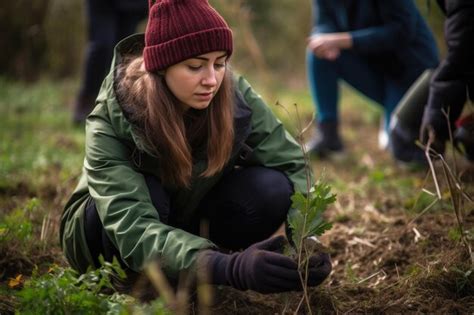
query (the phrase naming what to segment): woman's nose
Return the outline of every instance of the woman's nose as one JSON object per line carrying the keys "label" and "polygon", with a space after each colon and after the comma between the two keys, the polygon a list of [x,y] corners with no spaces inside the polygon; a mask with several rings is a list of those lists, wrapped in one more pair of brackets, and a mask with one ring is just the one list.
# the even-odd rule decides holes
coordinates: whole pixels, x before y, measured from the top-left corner
{"label": "woman's nose", "polygon": [[211,68],[206,71],[205,70],[204,76],[202,80],[202,84],[208,86],[214,86],[218,83],[217,82],[216,72],[214,68]]}

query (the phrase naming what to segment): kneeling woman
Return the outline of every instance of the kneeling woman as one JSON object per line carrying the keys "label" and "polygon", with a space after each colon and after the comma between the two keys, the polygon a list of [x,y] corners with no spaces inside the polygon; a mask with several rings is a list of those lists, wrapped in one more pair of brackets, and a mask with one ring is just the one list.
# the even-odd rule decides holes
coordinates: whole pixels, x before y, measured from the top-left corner
{"label": "kneeling woman", "polygon": [[[284,237],[269,237],[284,223],[291,204],[292,191],[305,188],[304,160],[299,147],[261,99],[244,79],[232,75],[227,62],[232,52],[232,33],[223,19],[205,0],[163,0],[151,5],[149,19],[145,35],[133,35],[117,45],[111,72],[104,82],[95,108],[86,121],[86,154],[82,176],[74,193],[65,208],[61,223],[61,243],[70,264],[82,273],[90,266],[99,266],[99,255],[110,261],[115,255],[127,270],[139,273],[147,263],[158,260],[169,279],[177,279],[179,273],[203,265],[212,284],[230,285],[241,290],[249,289],[266,293],[301,289],[296,262],[280,253]],[[311,260],[308,281],[309,285],[319,285],[332,270],[328,254],[316,254]],[[209,223],[204,235],[199,229],[202,221]],[[224,250],[241,251],[228,255]]]}

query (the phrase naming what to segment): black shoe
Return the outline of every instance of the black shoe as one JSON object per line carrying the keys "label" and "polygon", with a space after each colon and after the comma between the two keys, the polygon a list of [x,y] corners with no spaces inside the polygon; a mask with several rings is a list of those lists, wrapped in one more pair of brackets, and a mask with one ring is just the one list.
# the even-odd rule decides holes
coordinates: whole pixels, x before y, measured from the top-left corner
{"label": "black shoe", "polygon": [[306,151],[317,156],[321,158],[326,158],[326,157],[342,155],[344,152],[344,147],[342,142],[339,136],[338,130],[338,126],[337,122],[325,122],[318,124],[317,130],[318,128],[318,134],[305,143],[305,147]]}
{"label": "black shoe", "polygon": [[417,134],[412,134],[406,129],[401,128],[399,124],[390,131],[389,150],[394,158],[400,166],[417,167],[422,167],[427,166],[428,162],[425,153],[423,149],[416,145],[417,138]]}

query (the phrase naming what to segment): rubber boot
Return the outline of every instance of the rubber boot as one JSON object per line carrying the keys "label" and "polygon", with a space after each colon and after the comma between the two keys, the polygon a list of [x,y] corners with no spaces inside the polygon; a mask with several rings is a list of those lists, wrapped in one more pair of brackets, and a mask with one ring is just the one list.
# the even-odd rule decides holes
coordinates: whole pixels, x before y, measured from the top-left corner
{"label": "rubber boot", "polygon": [[343,144],[339,135],[338,126],[338,122],[330,121],[328,122],[322,122],[317,125],[318,132],[316,136],[309,140],[305,145],[306,150],[310,153],[322,158],[329,157],[332,155],[342,154],[344,150]]}
{"label": "rubber boot", "polygon": [[392,114],[389,127],[389,150],[396,161],[402,165],[419,165],[423,166],[427,164],[424,150],[416,145],[416,142],[419,138],[419,132],[422,121],[423,113],[428,99],[430,78],[432,74],[432,70],[426,70],[413,84],[400,101]]}

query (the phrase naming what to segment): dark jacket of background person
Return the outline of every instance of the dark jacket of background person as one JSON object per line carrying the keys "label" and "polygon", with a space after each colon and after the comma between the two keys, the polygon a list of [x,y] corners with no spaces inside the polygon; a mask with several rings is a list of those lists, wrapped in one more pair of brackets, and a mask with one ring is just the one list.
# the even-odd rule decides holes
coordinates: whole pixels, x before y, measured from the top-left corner
{"label": "dark jacket of background person", "polygon": [[469,93],[470,100],[474,98],[474,0],[438,0],[439,5],[446,14],[445,29],[445,36],[447,48],[447,53],[446,57],[434,73],[431,80],[428,101],[423,118],[423,126],[430,126],[434,129],[437,140],[445,142],[449,137],[446,116],[443,114],[442,109],[449,113],[450,126],[454,129],[454,122],[461,114]]}
{"label": "dark jacket of background person", "polygon": [[435,67],[438,59],[436,47],[429,29],[416,7],[414,1],[410,0],[313,0],[315,22],[312,34],[322,33],[351,32],[353,43],[352,51],[358,54],[367,56],[374,65],[385,72],[392,73],[393,76],[409,78],[413,80],[425,69]]}
{"label": "dark jacket of background person", "polygon": [[[97,105],[86,121],[86,154],[83,173],[74,193],[66,205],[61,221],[60,235],[62,247],[69,262],[77,270],[85,272],[88,266],[95,265],[89,249],[84,231],[84,213],[89,199],[93,198],[98,209],[102,210],[107,220],[103,221],[104,226],[129,268],[134,271],[140,270],[146,262],[158,256],[162,257],[161,263],[165,274],[176,279],[179,272],[193,265],[200,250],[217,247],[211,240],[186,232],[184,228],[192,221],[199,203],[223,175],[224,170],[238,165],[245,166],[259,165],[273,168],[286,174],[296,191],[306,190],[305,162],[299,146],[275,117],[268,106],[242,77],[236,79],[238,99],[234,116],[235,130],[234,148],[231,158],[225,168],[217,174],[210,177],[198,176],[206,167],[206,158],[196,158],[193,167],[193,175],[190,188],[177,188],[169,185],[165,187],[177,212],[172,214],[176,219],[175,226],[169,225],[158,218],[158,213],[153,205],[142,174],[149,174],[160,179],[159,169],[156,167],[159,160],[147,151],[141,139],[125,116],[114,88],[114,82],[118,79],[112,70],[105,80],[97,100]],[[116,49],[116,56],[111,67],[115,68],[121,63],[123,56],[135,49],[143,47],[143,35],[134,35],[120,42]],[[238,159],[244,142],[253,151],[243,162]]]}

